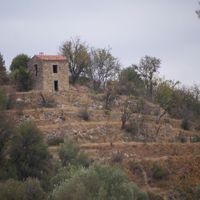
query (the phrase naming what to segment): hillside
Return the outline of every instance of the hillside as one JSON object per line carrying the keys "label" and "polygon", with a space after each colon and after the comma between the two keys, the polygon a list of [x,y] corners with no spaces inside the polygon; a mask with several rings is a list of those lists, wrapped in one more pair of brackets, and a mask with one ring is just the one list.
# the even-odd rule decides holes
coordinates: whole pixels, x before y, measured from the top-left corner
{"label": "hillside", "polygon": [[[182,199],[178,197],[176,191],[188,191],[186,195],[190,195],[194,188],[199,185],[200,163],[200,143],[192,143],[193,139],[200,135],[199,131],[190,130],[186,131],[181,128],[181,120],[173,119],[166,115],[161,119],[158,125],[157,120],[162,110],[159,106],[146,101],[144,102],[145,112],[134,113],[135,119],[142,116],[142,123],[145,128],[142,132],[135,134],[121,129],[121,117],[122,103],[126,96],[119,96],[113,105],[111,111],[105,111],[102,94],[95,94],[85,87],[78,86],[76,87],[71,87],[67,94],[42,94],[38,92],[16,93],[16,97],[18,104],[18,108],[12,109],[6,112],[16,121],[20,122],[32,119],[45,135],[51,154],[57,159],[57,154],[58,144],[52,143],[56,140],[61,140],[65,137],[71,137],[80,144],[81,149],[87,153],[93,160],[98,162],[116,164],[121,166],[132,180],[145,190],[155,194],[160,195],[165,199]],[[161,176],[156,178],[153,170],[156,165],[158,170],[155,173],[161,173]],[[90,118],[84,121],[84,116],[86,111]],[[42,103],[44,97],[47,101],[45,107]],[[139,99],[135,97],[135,103]]]}

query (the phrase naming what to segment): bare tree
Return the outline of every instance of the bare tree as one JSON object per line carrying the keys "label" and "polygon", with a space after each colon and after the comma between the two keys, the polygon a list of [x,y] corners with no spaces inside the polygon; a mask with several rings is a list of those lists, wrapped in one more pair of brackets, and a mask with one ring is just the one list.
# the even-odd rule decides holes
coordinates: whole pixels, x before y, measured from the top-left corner
{"label": "bare tree", "polygon": [[133,98],[134,97],[130,96],[124,101],[124,104],[123,104],[121,112],[122,112],[121,119],[122,124],[121,125],[121,129],[124,129],[126,125],[126,122],[130,119],[132,115],[135,111],[135,107],[134,103]]}
{"label": "bare tree", "polygon": [[68,59],[70,74],[71,72],[72,84],[75,84],[79,77],[80,77],[81,73],[83,73],[89,65],[90,61],[90,57],[88,51],[88,47],[85,43],[80,40],[80,38],[76,38],[65,42],[60,48],[60,50],[61,54],[65,56]]}
{"label": "bare tree", "polygon": [[91,52],[91,64],[89,68],[88,69],[87,74],[92,81],[93,83],[93,87],[95,90],[99,90],[101,87],[104,88],[108,80],[112,80],[116,78],[118,75],[120,69],[120,65],[118,60],[111,54],[110,49],[104,49],[92,49]]}
{"label": "bare tree", "polygon": [[135,65],[133,66],[135,69],[141,76],[144,80],[145,85],[146,87],[147,93],[150,97],[152,100],[153,92],[153,87],[155,82],[154,81],[154,77],[160,67],[160,63],[161,63],[160,59],[154,58],[156,57],[145,56],[145,57],[141,59],[139,65],[137,66]]}
{"label": "bare tree", "polygon": [[111,110],[112,105],[113,106],[115,99],[116,101],[117,95],[117,91],[116,86],[117,86],[115,82],[109,82],[106,86],[105,91],[104,89],[104,93],[105,109],[107,110]]}

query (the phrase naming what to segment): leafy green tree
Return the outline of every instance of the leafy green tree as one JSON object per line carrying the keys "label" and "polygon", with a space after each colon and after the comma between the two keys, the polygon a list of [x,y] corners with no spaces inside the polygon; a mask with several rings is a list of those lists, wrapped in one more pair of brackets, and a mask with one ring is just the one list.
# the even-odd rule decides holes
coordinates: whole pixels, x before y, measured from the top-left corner
{"label": "leafy green tree", "polygon": [[67,58],[69,66],[69,69],[71,74],[71,78],[72,84],[75,84],[79,78],[80,76],[86,69],[89,65],[90,61],[90,57],[88,52],[88,48],[86,44],[79,39],[81,38],[76,38],[65,42],[60,48],[60,50],[61,54]]}
{"label": "leafy green tree", "polygon": [[3,58],[3,56],[0,52],[0,85],[6,85],[4,84],[8,83],[8,77],[6,71],[5,62]]}
{"label": "leafy green tree", "polygon": [[91,200],[122,200],[148,200],[148,197],[146,193],[140,191],[139,189],[133,182],[129,181],[127,177],[118,169],[112,167],[101,165],[90,167],[90,168],[86,170],[82,170],[76,173],[69,179],[63,182],[53,190],[52,199],[57,200],[66,200],[64,199],[73,200],[80,200],[84,199]]}
{"label": "leafy green tree", "polygon": [[19,54],[13,59],[10,67],[11,73],[11,77],[12,81],[16,87],[17,90],[20,91],[26,91],[30,90],[32,85],[31,84],[31,77],[30,73],[28,69],[28,61],[31,59],[25,54]]}
{"label": "leafy green tree", "polygon": [[139,95],[144,93],[144,83],[140,76],[132,66],[130,67],[129,67],[122,69],[119,75],[119,92],[123,94],[130,95]]}
{"label": "leafy green tree", "polygon": [[46,172],[48,164],[49,159],[49,155],[47,146],[44,142],[42,133],[41,132],[35,125],[33,122],[28,121],[21,124],[18,129],[18,135],[17,133],[15,137],[13,137],[12,142],[10,149],[10,158],[17,171],[17,175],[19,179],[23,179],[27,177],[35,177],[42,178]]}
{"label": "leafy green tree", "polygon": [[28,55],[24,54],[20,54],[15,57],[13,59],[10,66],[10,71],[14,71],[20,68],[24,68],[27,69],[28,67],[28,63],[30,59],[30,57]]}
{"label": "leafy green tree", "polygon": [[155,57],[145,56],[140,61],[139,65],[137,66],[135,65],[133,66],[138,73],[140,74],[141,78],[143,78],[145,85],[147,93],[152,100],[153,94],[153,89],[155,82],[154,78],[156,73],[157,73],[159,68],[160,68],[161,61]]}
{"label": "leafy green tree", "polygon": [[118,59],[112,56],[110,49],[104,49],[106,48],[103,49],[92,49],[90,55],[91,59],[91,63],[87,71],[87,75],[91,80],[93,84],[93,88],[96,90],[98,90],[102,87],[104,89],[108,81],[117,78],[118,74],[119,74],[120,66]]}
{"label": "leafy green tree", "polygon": [[28,71],[29,70],[23,67],[21,67],[19,68],[14,70],[11,74],[11,76],[13,80],[15,85],[16,85],[16,89],[19,91],[29,91],[32,87],[32,82],[30,72]]}

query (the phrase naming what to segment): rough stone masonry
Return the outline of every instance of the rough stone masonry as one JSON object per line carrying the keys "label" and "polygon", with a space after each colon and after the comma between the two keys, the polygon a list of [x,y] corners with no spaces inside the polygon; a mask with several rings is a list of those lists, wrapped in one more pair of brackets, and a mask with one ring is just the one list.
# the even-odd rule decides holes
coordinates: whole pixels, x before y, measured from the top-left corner
{"label": "rough stone masonry", "polygon": [[68,64],[67,60],[64,56],[54,55],[48,55],[40,54],[32,57],[28,64],[28,67],[30,71],[32,79],[33,85],[32,84],[33,90],[39,90],[48,93],[56,92],[61,91],[68,91],[69,87],[69,75]]}

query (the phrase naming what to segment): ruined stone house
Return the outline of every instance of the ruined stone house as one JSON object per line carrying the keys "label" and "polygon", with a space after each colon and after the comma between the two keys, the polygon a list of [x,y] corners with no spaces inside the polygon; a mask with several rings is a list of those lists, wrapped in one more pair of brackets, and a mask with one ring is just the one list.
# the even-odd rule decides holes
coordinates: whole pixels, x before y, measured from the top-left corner
{"label": "ruined stone house", "polygon": [[28,64],[28,67],[31,73],[33,88],[33,90],[40,90],[46,92],[50,92],[67,91],[69,87],[68,66],[67,60],[65,57],[57,55],[48,55],[40,54],[32,57]]}

